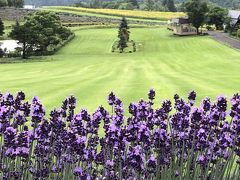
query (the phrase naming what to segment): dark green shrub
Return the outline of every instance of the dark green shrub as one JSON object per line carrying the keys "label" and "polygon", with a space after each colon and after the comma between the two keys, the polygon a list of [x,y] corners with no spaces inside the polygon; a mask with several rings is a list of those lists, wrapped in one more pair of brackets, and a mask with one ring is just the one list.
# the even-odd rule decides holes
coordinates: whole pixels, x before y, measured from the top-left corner
{"label": "dark green shrub", "polygon": [[5,53],[4,52],[1,47],[0,50],[0,58],[3,58]]}

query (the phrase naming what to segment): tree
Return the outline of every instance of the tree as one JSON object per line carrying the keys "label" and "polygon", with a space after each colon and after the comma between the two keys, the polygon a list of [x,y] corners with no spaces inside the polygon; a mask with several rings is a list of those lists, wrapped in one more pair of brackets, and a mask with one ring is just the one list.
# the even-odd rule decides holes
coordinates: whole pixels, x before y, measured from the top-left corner
{"label": "tree", "polygon": [[172,12],[176,12],[177,11],[174,3],[174,0],[167,0],[167,4],[166,5],[169,11]]}
{"label": "tree", "polygon": [[24,5],[24,0],[15,0],[14,3],[14,7],[18,8],[22,8]]}
{"label": "tree", "polygon": [[131,10],[135,9],[137,7],[135,7],[130,3],[121,3],[118,8],[118,9]]}
{"label": "tree", "polygon": [[139,8],[138,1],[136,0],[127,0],[128,4],[129,3],[136,8]]}
{"label": "tree", "polygon": [[215,25],[217,29],[221,29],[223,28],[223,24],[226,22],[227,16],[227,10],[224,9],[218,6],[215,6],[211,8],[208,14],[208,19],[207,23],[210,25]]}
{"label": "tree", "polygon": [[197,34],[199,34],[199,27],[203,25],[205,20],[206,20],[206,15],[208,11],[208,8],[207,3],[201,0],[191,0],[191,1],[186,3],[186,11],[190,21],[192,24],[196,29],[197,30]]}
{"label": "tree", "polygon": [[30,24],[26,24],[20,25],[18,21],[17,20],[15,25],[14,25],[12,30],[9,35],[12,38],[18,40],[18,43],[22,45],[22,58],[25,59],[28,57],[30,52],[32,52],[34,44],[35,44],[35,39],[37,36],[31,30],[31,26],[28,25]]}
{"label": "tree", "polygon": [[1,47],[0,48],[0,58],[3,58],[4,54],[5,54]]}
{"label": "tree", "polygon": [[61,41],[65,40],[72,34],[71,31],[66,28],[62,26],[60,19],[55,13],[49,12],[38,11],[33,14],[27,16],[23,25],[19,25],[18,21],[10,34],[10,37],[19,41],[20,44],[22,44],[23,54],[22,58],[27,58],[27,57],[30,53],[34,51],[35,55],[36,53],[40,53],[43,55],[50,51],[54,49],[54,47],[58,45]]}
{"label": "tree", "polygon": [[8,6],[12,7],[21,8],[22,8],[24,4],[24,0],[7,0],[8,2]]}
{"label": "tree", "polygon": [[128,22],[127,24],[126,18],[123,17],[120,23],[118,34],[118,37],[119,39],[117,47],[120,51],[122,53],[127,46],[128,48],[127,44],[129,40],[130,33],[128,29],[129,29]]}
{"label": "tree", "polygon": [[162,6],[165,7],[166,10],[172,12],[176,12],[177,10],[174,3],[174,0],[163,0],[162,2]]}
{"label": "tree", "polygon": [[4,33],[4,24],[1,18],[0,19],[0,35],[1,37]]}
{"label": "tree", "polygon": [[90,0],[89,5],[90,8],[101,8],[102,6],[102,1],[100,0]]}
{"label": "tree", "polygon": [[154,8],[154,0],[144,0],[144,7],[146,8],[143,8],[149,11],[153,10]]}
{"label": "tree", "polygon": [[[37,44],[38,51],[43,53],[47,52],[49,47],[55,46],[61,42],[61,40],[65,40],[67,38],[63,39],[61,38],[66,36],[69,37],[71,33],[71,31],[66,28],[62,26],[60,19],[56,14],[51,12],[38,11],[32,15],[26,17],[26,21],[25,23],[27,26],[31,26],[31,32],[37,35],[36,39],[35,40],[35,44]],[[66,33],[65,35],[63,34]]]}
{"label": "tree", "polygon": [[8,1],[6,0],[0,0],[0,7],[3,7],[8,6]]}

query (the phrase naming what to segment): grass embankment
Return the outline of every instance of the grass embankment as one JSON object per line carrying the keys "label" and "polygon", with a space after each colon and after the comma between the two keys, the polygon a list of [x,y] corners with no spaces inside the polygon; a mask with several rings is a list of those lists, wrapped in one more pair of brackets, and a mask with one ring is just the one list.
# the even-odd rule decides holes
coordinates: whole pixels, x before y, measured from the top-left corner
{"label": "grass embankment", "polygon": [[[156,102],[160,103],[160,99],[167,98],[172,98],[175,93],[183,95],[193,89],[198,92],[198,99],[207,96],[214,98],[221,93],[230,96],[240,89],[240,52],[223,45],[208,37],[178,37],[174,36],[164,28],[133,28],[131,31],[131,39],[141,43],[137,45],[142,47],[140,51],[133,53],[120,54],[118,53],[111,53],[111,46],[117,36],[117,29],[90,29],[75,31],[76,37],[67,45],[54,55],[49,57],[44,57],[47,62],[33,62],[30,58],[28,63],[2,64],[0,66],[1,77],[0,80],[0,89],[4,92],[8,91],[13,92],[24,90],[30,99],[31,96],[38,95],[48,110],[60,105],[61,101],[68,95],[73,94],[77,96],[79,106],[88,108],[92,111],[99,105],[107,106],[106,99],[108,93],[112,90],[123,99],[126,109],[129,102],[145,98],[149,88],[154,87],[157,91]],[[35,61],[39,59],[34,58]]]}
{"label": "grass embankment", "polygon": [[56,6],[54,7],[46,7],[45,10],[49,10],[59,12],[74,13],[72,14],[86,15],[104,17],[110,17],[108,16],[116,17],[120,17],[124,16],[129,18],[133,18],[133,20],[135,20],[139,19],[139,20],[143,19],[152,20],[156,20],[165,21],[173,18],[186,16],[186,14],[181,12],[165,12],[149,11],[131,10],[127,10],[107,9],[98,9],[86,8],[76,7],[60,6]]}

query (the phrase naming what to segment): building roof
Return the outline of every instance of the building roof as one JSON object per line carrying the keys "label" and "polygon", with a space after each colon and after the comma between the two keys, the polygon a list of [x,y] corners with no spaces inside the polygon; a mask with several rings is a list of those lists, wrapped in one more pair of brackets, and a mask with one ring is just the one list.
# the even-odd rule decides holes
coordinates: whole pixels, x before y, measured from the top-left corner
{"label": "building roof", "polygon": [[240,17],[240,11],[234,10],[229,10],[229,17],[233,19],[239,19]]}
{"label": "building roof", "polygon": [[234,26],[239,22],[240,18],[240,11],[234,10],[229,10],[229,14],[227,15],[231,18],[231,22],[230,22],[232,26]]}
{"label": "building roof", "polygon": [[35,5],[24,5],[23,8],[26,9],[35,9],[36,8]]}
{"label": "building roof", "polygon": [[188,18],[174,18],[173,20],[172,18],[172,23],[183,24],[190,24],[190,22]]}

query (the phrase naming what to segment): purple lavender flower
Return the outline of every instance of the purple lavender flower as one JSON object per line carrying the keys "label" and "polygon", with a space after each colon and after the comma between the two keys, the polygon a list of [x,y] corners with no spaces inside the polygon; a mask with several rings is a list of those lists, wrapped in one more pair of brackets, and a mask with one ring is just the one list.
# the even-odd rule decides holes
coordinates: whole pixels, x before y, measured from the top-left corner
{"label": "purple lavender flower", "polygon": [[195,102],[194,101],[196,100],[196,92],[195,91],[191,91],[188,96],[188,100],[189,100],[191,104]]}
{"label": "purple lavender flower", "polygon": [[[236,175],[233,170],[227,171],[224,165],[236,159],[236,167],[240,162],[240,95],[236,94],[231,98],[231,112],[227,112],[227,99],[223,96],[219,96],[215,104],[211,104],[209,97],[204,99],[200,107],[193,107],[196,96],[195,92],[189,93],[189,102],[186,102],[177,95],[175,97],[175,111],[171,112],[172,108],[170,100],[165,100],[160,107],[154,109],[151,102],[155,97],[155,90],[149,92],[149,101],[141,100],[137,103],[131,103],[129,107],[129,117],[125,114],[122,101],[112,93],[109,96],[109,103],[113,108],[112,115],[101,105],[91,116],[86,109],[81,109],[79,113],[75,115],[76,99],[73,95],[64,101],[62,107],[51,111],[49,118],[45,115],[45,111],[38,98],[34,97],[31,105],[26,101],[24,92],[19,92],[15,98],[9,93],[4,96],[0,92],[0,139],[5,141],[0,143],[0,170],[4,179],[11,177],[18,179],[56,179],[76,176],[75,179],[135,179],[139,178],[146,179],[154,179],[162,175],[161,173],[172,172],[171,176],[182,179],[191,177],[195,166],[201,166],[198,177],[205,177],[207,168],[209,176],[216,172],[216,168],[220,167],[224,179],[229,171],[229,178]],[[28,120],[32,122],[34,128],[28,127]],[[14,170],[9,169],[9,164],[14,165]],[[181,170],[181,166],[185,168],[183,174]]]}
{"label": "purple lavender flower", "polygon": [[172,108],[171,107],[171,102],[168,100],[164,100],[162,103],[162,107],[165,112],[167,113],[171,112]]}
{"label": "purple lavender flower", "polygon": [[201,154],[198,158],[198,162],[201,166],[206,167],[208,163],[208,158],[206,156],[202,155]]}
{"label": "purple lavender flower", "polygon": [[115,104],[116,98],[115,94],[113,92],[110,92],[109,96],[108,94],[108,104],[111,106]]}
{"label": "purple lavender flower", "polygon": [[150,89],[148,95],[149,100],[153,101],[155,98],[155,90],[154,89]]}
{"label": "purple lavender flower", "polygon": [[156,171],[156,167],[157,163],[156,165],[156,160],[153,154],[151,154],[147,162],[148,171],[151,173],[157,172]]}
{"label": "purple lavender flower", "polygon": [[204,111],[206,112],[210,110],[211,106],[211,102],[209,98],[207,97],[204,99],[203,100],[201,105]]}
{"label": "purple lavender flower", "polygon": [[87,179],[87,178],[88,174],[87,176],[86,172],[84,172],[82,168],[78,167],[76,167],[73,172],[73,174],[79,178],[80,179]]}
{"label": "purple lavender flower", "polygon": [[127,159],[128,165],[137,171],[140,172],[144,170],[144,158],[145,158],[143,153],[142,150],[141,146],[137,145],[137,146],[130,148],[128,154]]}
{"label": "purple lavender flower", "polygon": [[218,111],[225,112],[227,108],[227,101],[225,96],[218,96],[217,99],[217,104],[216,104],[218,109],[220,110]]}
{"label": "purple lavender flower", "polygon": [[32,121],[35,125],[35,123],[39,123],[43,120],[45,113],[45,111],[42,104],[40,102],[38,98],[39,97],[34,97],[32,100],[31,109],[31,113]]}

